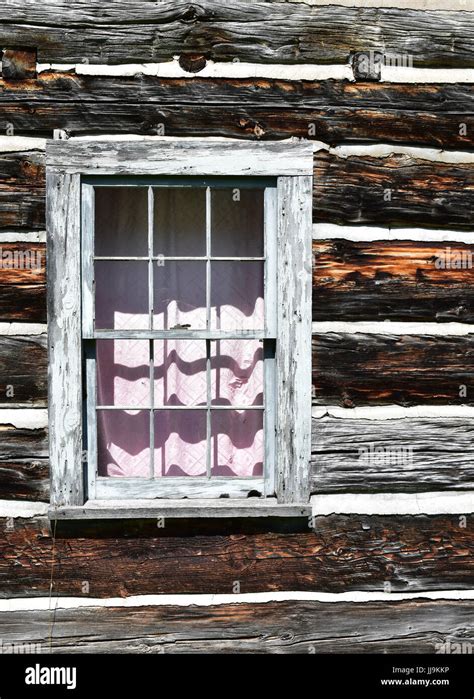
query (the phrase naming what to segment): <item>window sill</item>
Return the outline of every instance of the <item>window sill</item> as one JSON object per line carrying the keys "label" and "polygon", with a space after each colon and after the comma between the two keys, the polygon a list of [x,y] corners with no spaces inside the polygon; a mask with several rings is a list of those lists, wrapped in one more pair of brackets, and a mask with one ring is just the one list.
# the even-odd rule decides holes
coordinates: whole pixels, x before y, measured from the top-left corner
{"label": "window sill", "polygon": [[210,500],[127,500],[91,500],[81,506],[69,506],[49,509],[48,514],[50,520],[110,520],[171,518],[175,519],[216,518],[257,518],[268,517],[293,518],[297,517],[306,518],[311,515],[311,507],[310,503],[302,504],[278,504],[274,498],[262,499],[250,499],[232,500],[228,499]]}

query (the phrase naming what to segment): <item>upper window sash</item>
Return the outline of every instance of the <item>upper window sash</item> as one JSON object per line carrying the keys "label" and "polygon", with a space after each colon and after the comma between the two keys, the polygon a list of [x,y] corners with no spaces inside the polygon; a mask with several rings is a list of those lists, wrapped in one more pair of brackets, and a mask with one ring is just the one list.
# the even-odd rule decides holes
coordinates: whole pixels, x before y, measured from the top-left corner
{"label": "upper window sash", "polygon": [[[172,178],[136,178],[91,177],[83,178],[81,189],[82,285],[82,335],[84,339],[128,338],[155,339],[187,339],[191,338],[212,339],[245,339],[275,339],[277,335],[277,302],[276,279],[277,257],[277,183],[275,178]],[[148,329],[107,329],[95,327],[94,265],[96,260],[110,260],[135,259],[131,257],[108,257],[95,255],[95,235],[94,228],[96,188],[119,186],[148,188],[148,255],[135,258],[147,262],[149,271]],[[262,261],[264,271],[263,287],[264,291],[264,326],[260,329],[241,329],[227,330],[213,329],[210,324],[209,310],[212,304],[211,291],[212,286],[211,263],[224,261]],[[207,316],[205,329],[166,329],[160,330],[153,328],[153,280],[156,270],[154,266],[159,261],[201,261],[206,263],[206,302]],[[206,192],[206,255],[193,257],[157,255],[153,248],[154,222],[153,210],[155,191],[162,187],[190,187],[199,188]],[[264,195],[263,228],[264,251],[262,257],[234,256],[224,257],[211,254],[211,187],[213,191],[222,188],[261,189]]]}

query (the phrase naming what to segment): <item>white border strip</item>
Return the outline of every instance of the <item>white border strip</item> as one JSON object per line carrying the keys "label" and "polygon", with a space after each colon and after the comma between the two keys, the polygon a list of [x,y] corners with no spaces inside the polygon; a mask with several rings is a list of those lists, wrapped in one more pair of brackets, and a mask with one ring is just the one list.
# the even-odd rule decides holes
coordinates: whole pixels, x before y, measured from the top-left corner
{"label": "white border strip", "polygon": [[237,60],[230,62],[216,62],[209,60],[204,68],[197,73],[185,71],[179,64],[179,55],[171,61],[152,63],[136,63],[113,65],[108,65],[88,63],[68,64],[54,63],[43,63],[37,64],[37,72],[41,73],[46,71],[65,72],[74,72],[78,75],[113,77],[130,77],[141,75],[163,78],[227,78],[232,79],[261,78],[287,80],[304,80],[313,81],[334,79],[354,81],[353,71],[349,64],[280,64],[250,63]]}
{"label": "white border strip", "polygon": [[[235,60],[231,62],[215,62],[209,59],[204,68],[196,73],[184,70],[179,63],[179,56],[175,56],[171,61],[160,62],[132,63],[109,65],[89,63],[37,63],[38,74],[47,71],[75,73],[79,75],[106,77],[132,77],[140,75],[172,79],[191,78],[195,77],[213,79],[250,79],[255,78],[308,81],[341,80],[355,81],[351,64],[309,64],[305,63],[277,64],[254,63]],[[381,64],[381,81],[388,83],[408,83],[441,84],[474,83],[474,69],[466,68],[427,68],[401,67]]]}
{"label": "white border strip", "polygon": [[439,405],[424,405],[405,407],[395,405],[345,408],[338,406],[314,406],[312,409],[312,417],[315,419],[323,419],[329,417],[340,419],[353,419],[384,420],[412,418],[465,418],[470,420],[474,420],[474,407],[463,405],[459,406]]}
{"label": "white border strip", "polygon": [[0,500],[0,518],[29,518],[42,515],[47,515],[49,504],[44,502],[16,501]]}
{"label": "white border strip", "polygon": [[365,145],[352,144],[329,147],[324,142],[314,141],[316,151],[317,148],[324,149],[340,158],[347,158],[357,156],[366,156],[374,158],[384,158],[394,155],[406,155],[416,159],[435,162],[455,164],[469,164],[474,163],[474,153],[466,151],[452,151],[428,147],[412,146],[406,146],[395,144],[388,144],[380,143]]}
{"label": "white border strip", "polygon": [[393,335],[461,336],[469,335],[474,333],[474,324],[459,323],[453,322],[440,323],[434,322],[407,322],[385,321],[326,321],[322,322],[312,322],[312,330],[313,334],[342,333],[354,334],[359,333]]}
{"label": "white border strip", "polygon": [[46,146],[46,140],[48,139],[23,136],[14,136],[0,135],[0,152],[11,152],[37,150],[44,151]]}
{"label": "white border strip", "polygon": [[35,611],[53,611],[57,609],[96,608],[96,607],[109,608],[113,607],[130,608],[154,606],[198,606],[203,607],[234,604],[265,604],[270,602],[305,601],[327,603],[367,603],[380,601],[387,602],[418,600],[445,600],[468,601],[474,600],[474,590],[441,590],[437,591],[398,593],[356,591],[339,593],[309,592],[296,591],[229,594],[200,594],[138,595],[127,597],[98,598],[58,597],[17,598],[0,600],[0,612]]}
{"label": "white border strip", "polygon": [[34,231],[25,233],[12,231],[4,231],[0,233],[0,245],[7,243],[25,242],[32,243],[42,243],[46,242],[46,231]]}
{"label": "white border strip", "polygon": [[465,515],[474,513],[474,491],[458,491],[454,492],[400,493],[343,494],[325,495],[315,495],[311,497],[312,511],[313,516],[327,516],[333,514],[380,515]]}
{"label": "white border strip", "polygon": [[0,323],[0,336],[28,336],[41,335],[47,333],[47,324],[35,323],[30,323],[12,322],[10,323]]}
{"label": "white border strip", "polygon": [[15,409],[6,408],[8,409],[0,409],[0,425],[11,425],[19,429],[39,429],[48,427],[48,413],[47,409],[39,408]]}
{"label": "white border strip", "polygon": [[[472,0],[331,0],[332,5],[348,7],[367,8],[373,7],[378,9],[385,8],[391,8],[425,10],[442,10],[465,11],[472,12],[474,9],[472,6]],[[316,6],[328,5],[328,0],[291,0],[292,3],[297,2],[309,5]]]}
{"label": "white border strip", "polygon": [[426,84],[435,83],[448,83],[452,84],[457,83],[474,83],[474,69],[461,68],[456,69],[452,68],[434,68],[396,67],[397,66],[381,65],[381,81],[392,83],[422,83]]}
{"label": "white border strip", "polygon": [[367,226],[341,225],[329,223],[314,223],[313,228],[313,240],[320,240],[343,239],[358,242],[385,241],[399,241],[440,242],[456,242],[474,245],[474,231],[463,231],[415,228],[398,228]]}

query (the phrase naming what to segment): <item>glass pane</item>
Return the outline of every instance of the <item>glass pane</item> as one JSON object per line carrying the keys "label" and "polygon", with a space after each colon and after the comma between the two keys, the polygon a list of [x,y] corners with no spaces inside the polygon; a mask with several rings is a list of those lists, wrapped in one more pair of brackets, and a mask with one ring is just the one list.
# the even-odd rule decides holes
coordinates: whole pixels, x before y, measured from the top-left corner
{"label": "glass pane", "polygon": [[207,405],[206,361],[206,342],[191,340],[159,340],[154,342],[154,406],[175,405]]}
{"label": "glass pane", "polygon": [[95,329],[148,329],[148,261],[95,261]]}
{"label": "glass pane", "polygon": [[206,255],[206,196],[204,188],[185,188],[169,187],[169,188],[154,188],[154,256],[184,256],[197,257]]}
{"label": "glass pane", "polygon": [[148,255],[148,210],[147,187],[95,187],[95,256],[128,256],[135,257]]}
{"label": "glass pane", "polygon": [[263,404],[263,342],[256,340],[221,340],[211,342],[211,385],[212,405],[229,405],[246,406]]}
{"label": "glass pane", "polygon": [[179,328],[202,329],[206,327],[206,262],[179,261],[168,261],[154,265],[154,329],[175,329]]}
{"label": "glass pane", "polygon": [[98,340],[96,344],[97,352],[97,404],[124,407],[150,407],[150,387],[149,342],[142,340]]}
{"label": "glass pane", "polygon": [[262,257],[264,253],[264,189],[245,189],[233,188],[231,189],[214,189],[211,193],[211,247],[213,256],[234,257]]}
{"label": "glass pane", "polygon": [[124,477],[150,477],[150,411],[97,410],[98,466],[99,476]]}
{"label": "glass pane", "polygon": [[154,472],[155,477],[169,476],[174,477],[195,476],[206,476],[206,410],[160,410],[155,413],[155,429]]}
{"label": "glass pane", "polygon": [[211,476],[229,476],[250,477],[263,475],[264,444],[263,433],[263,410],[236,411],[230,410],[212,410],[211,415],[211,432],[212,436],[211,471]]}
{"label": "glass pane", "polygon": [[225,330],[264,329],[264,262],[211,262],[211,328]]}

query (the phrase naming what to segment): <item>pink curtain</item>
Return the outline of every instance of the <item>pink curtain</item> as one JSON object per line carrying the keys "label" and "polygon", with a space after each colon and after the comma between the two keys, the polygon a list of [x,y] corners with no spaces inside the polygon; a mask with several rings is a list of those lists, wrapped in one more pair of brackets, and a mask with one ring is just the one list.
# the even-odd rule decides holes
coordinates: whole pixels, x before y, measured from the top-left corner
{"label": "pink curtain", "polygon": [[[150,343],[146,340],[98,340],[97,345],[97,406],[113,406],[121,409],[97,411],[99,474],[116,477],[172,476],[204,476],[207,468],[207,402],[206,343],[200,340],[157,340],[153,342],[154,444],[153,464],[150,458]],[[210,454],[211,474],[215,476],[260,476],[263,471],[263,411],[244,408],[263,405],[263,345],[258,340],[222,340],[211,342],[209,391],[212,406],[228,406],[232,409],[211,410],[210,431],[211,435]],[[115,260],[95,262],[96,296],[96,328],[134,329],[148,327],[148,262]],[[211,264],[211,329],[263,329],[263,262],[220,262],[216,261]],[[183,326],[198,329],[206,328],[206,262],[158,260],[154,266],[154,304],[153,325],[155,329]],[[194,190],[160,190],[155,207],[155,255],[158,242],[167,255],[198,254],[203,217],[203,192]],[[246,192],[244,230],[239,229],[243,252],[235,250],[236,220],[226,230],[224,209],[238,219],[236,213],[243,210],[230,201],[231,191],[216,200],[215,235],[219,242],[219,255],[260,255],[258,228],[262,228],[261,193],[257,192],[253,200]],[[139,216],[136,223],[128,208],[143,204],[143,196],[131,196],[127,188],[116,188],[113,195],[121,201],[117,208],[125,222],[110,225],[104,212],[96,216],[96,240],[101,237],[97,255],[133,255],[133,247],[124,232],[128,227],[131,239],[141,237],[145,225]],[[255,222],[249,214],[248,207],[254,202]],[[190,406],[184,410],[170,410],[169,406]],[[113,205],[107,193],[107,207]],[[101,198],[99,207],[106,206]]]}

